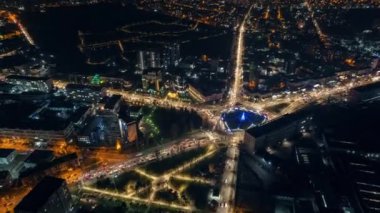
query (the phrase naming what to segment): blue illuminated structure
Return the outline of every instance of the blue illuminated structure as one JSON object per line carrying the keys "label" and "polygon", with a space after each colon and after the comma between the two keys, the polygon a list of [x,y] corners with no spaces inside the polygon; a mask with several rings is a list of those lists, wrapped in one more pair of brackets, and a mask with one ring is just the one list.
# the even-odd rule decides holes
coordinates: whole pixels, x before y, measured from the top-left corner
{"label": "blue illuminated structure", "polygon": [[230,109],[222,113],[221,117],[221,121],[222,121],[225,127],[226,131],[230,132],[238,130],[242,130],[250,128],[259,125],[263,123],[267,120],[267,116],[256,111],[250,110],[240,107],[236,107],[231,109]]}
{"label": "blue illuminated structure", "polygon": [[246,120],[245,116],[245,112],[243,112],[241,117],[240,120],[241,121],[245,121]]}

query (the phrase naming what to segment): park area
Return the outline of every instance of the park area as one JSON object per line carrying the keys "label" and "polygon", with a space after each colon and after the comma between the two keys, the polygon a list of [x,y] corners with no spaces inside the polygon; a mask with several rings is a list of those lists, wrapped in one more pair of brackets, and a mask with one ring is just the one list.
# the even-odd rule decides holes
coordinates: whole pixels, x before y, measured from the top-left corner
{"label": "park area", "polygon": [[110,208],[124,209],[124,211],[143,212],[152,212],[161,209],[165,209],[165,212],[171,212],[198,211],[207,209],[211,210],[209,194],[218,186],[224,166],[226,148],[219,148],[214,145],[210,145],[206,147],[201,147],[173,156],[146,164],[132,170],[115,176],[111,176],[98,180],[90,185],[83,187],[84,191],[97,197],[97,199],[103,199],[107,198],[112,201],[104,202],[96,208],[107,208],[105,205],[110,202]]}

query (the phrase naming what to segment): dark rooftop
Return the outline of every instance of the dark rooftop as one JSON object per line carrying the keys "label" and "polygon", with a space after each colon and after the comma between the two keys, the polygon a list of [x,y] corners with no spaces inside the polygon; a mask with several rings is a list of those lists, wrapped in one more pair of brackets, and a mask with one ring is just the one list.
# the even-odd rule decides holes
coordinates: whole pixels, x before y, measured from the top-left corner
{"label": "dark rooftop", "polygon": [[213,194],[211,195],[215,196],[219,196],[220,192],[220,188],[219,187],[215,187],[214,189],[213,187]]}
{"label": "dark rooftop", "polygon": [[0,158],[4,158],[8,156],[14,151],[16,150],[14,149],[0,149]]}
{"label": "dark rooftop", "polygon": [[7,93],[14,87],[14,85],[4,82],[0,81],[0,93],[4,92]]}
{"label": "dark rooftop", "polygon": [[16,56],[10,56],[2,58],[2,63],[0,63],[0,68],[8,68],[16,66],[19,66],[28,63],[28,61],[25,57],[18,55],[14,55]]}
{"label": "dark rooftop", "polygon": [[33,168],[25,170],[20,173],[20,179],[28,177],[37,173],[38,174],[45,171],[46,170],[54,167],[63,163],[75,160],[79,157],[77,155],[75,152],[61,157],[59,157],[50,162],[44,163],[45,164],[40,164]]}
{"label": "dark rooftop", "polygon": [[251,128],[245,131],[248,133],[256,137],[260,137],[271,132],[288,125],[295,121],[296,121],[305,117],[309,114],[311,113],[311,108],[313,108],[313,106],[304,109],[291,114],[286,114],[281,117],[263,125]]}
{"label": "dark rooftop", "polygon": [[209,96],[215,94],[221,93],[226,87],[226,82],[218,80],[212,80],[200,79],[196,81],[192,80],[189,81],[190,85],[197,89],[200,92],[205,96]]}
{"label": "dark rooftop", "polygon": [[380,89],[380,82],[376,82],[376,83],[371,84],[358,87],[354,89],[354,91],[359,92],[365,92],[375,89]]}
{"label": "dark rooftop", "polygon": [[50,196],[56,192],[64,183],[65,182],[63,179],[47,176],[34,187],[21,201],[15,208],[15,210],[22,211],[32,212],[36,212],[43,206]]}
{"label": "dark rooftop", "polygon": [[299,200],[296,204],[296,213],[310,212],[314,212],[314,210],[312,202],[309,200]]}
{"label": "dark rooftop", "polygon": [[33,163],[37,164],[41,163],[48,162],[52,161],[54,157],[54,155],[53,151],[47,150],[34,150],[28,157],[25,161],[25,162],[29,163]]}
{"label": "dark rooftop", "polygon": [[3,180],[10,176],[10,172],[6,170],[2,170],[4,171],[0,171],[0,180]]}
{"label": "dark rooftop", "polygon": [[64,112],[52,110],[45,106],[46,102],[34,103],[23,101],[21,102],[0,102],[0,128],[17,129],[45,130],[48,131],[59,131],[63,130],[72,122],[77,122],[80,118],[88,109],[88,107],[78,107],[80,108]]}
{"label": "dark rooftop", "polygon": [[120,100],[122,96],[120,95],[113,95],[106,101],[105,105],[105,109],[113,109],[116,103]]}

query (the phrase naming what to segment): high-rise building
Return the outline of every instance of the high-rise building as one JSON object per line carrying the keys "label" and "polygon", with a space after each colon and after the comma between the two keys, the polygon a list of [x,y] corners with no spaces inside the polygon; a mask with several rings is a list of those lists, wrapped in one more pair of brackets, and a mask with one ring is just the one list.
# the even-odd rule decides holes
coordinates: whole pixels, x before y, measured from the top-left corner
{"label": "high-rise building", "polygon": [[164,47],[162,55],[162,64],[164,69],[168,69],[168,68],[177,66],[179,64],[180,58],[180,45],[177,43],[172,43],[174,44],[167,45]]}
{"label": "high-rise building", "polygon": [[140,50],[137,54],[137,68],[141,71],[151,68],[160,68],[161,66],[161,61],[160,54],[158,51],[148,50],[150,51]]}
{"label": "high-rise building", "polygon": [[14,211],[16,213],[42,213],[47,212],[62,213],[66,213],[73,212],[73,208],[71,196],[65,180],[58,178],[47,176],[34,187],[21,201],[15,208]]}

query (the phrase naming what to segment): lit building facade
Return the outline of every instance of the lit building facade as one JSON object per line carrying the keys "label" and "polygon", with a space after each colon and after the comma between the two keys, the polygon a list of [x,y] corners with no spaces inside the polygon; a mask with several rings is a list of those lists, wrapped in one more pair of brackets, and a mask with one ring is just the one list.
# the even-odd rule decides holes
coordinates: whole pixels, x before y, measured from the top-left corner
{"label": "lit building facade", "polygon": [[161,59],[160,54],[158,51],[150,50],[147,51],[143,50],[139,50],[137,54],[137,68],[141,71],[151,68],[160,68],[161,66]]}
{"label": "lit building facade", "polygon": [[150,70],[145,70],[142,76],[142,85],[144,90],[148,90],[151,85],[153,85],[154,89],[157,91],[159,91],[161,87],[162,76],[161,71],[160,69],[148,69]]}

